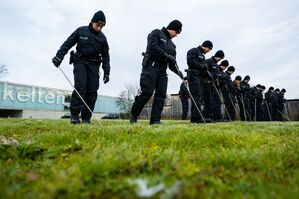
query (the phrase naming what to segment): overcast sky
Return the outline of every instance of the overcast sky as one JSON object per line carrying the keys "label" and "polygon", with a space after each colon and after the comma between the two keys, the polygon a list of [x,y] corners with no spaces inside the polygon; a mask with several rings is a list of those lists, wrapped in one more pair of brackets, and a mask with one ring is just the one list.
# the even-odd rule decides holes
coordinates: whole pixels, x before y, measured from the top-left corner
{"label": "overcast sky", "polygon": [[[186,1],[178,0],[111,0],[107,1],[91,0],[28,0],[24,1],[16,0],[0,1],[0,63],[6,64],[10,74],[1,80],[63,89],[72,90],[67,81],[58,69],[52,64],[51,59],[65,40],[77,27],[87,25],[95,12],[102,9],[106,16],[106,25],[103,31],[107,37],[110,46],[111,66],[111,81],[107,84],[103,84],[101,79],[99,94],[117,96],[127,83],[139,83],[142,57],[141,53],[145,51],[147,35],[154,29],[167,26],[170,21],[177,19],[181,21],[183,25],[182,33],[172,41],[177,45],[177,60],[181,70],[187,69],[186,54],[188,50],[199,45],[205,40],[210,39],[214,44],[214,49],[206,55],[206,59],[210,57],[219,49],[223,50],[231,65],[236,66],[236,75],[251,75],[251,86],[261,83],[267,87],[271,86],[287,89],[286,98],[299,98],[299,56],[299,0],[211,0],[207,1],[191,0]],[[169,70],[168,93],[177,93],[180,85],[180,79]],[[68,65],[69,57],[67,54],[61,66],[68,76],[73,80],[72,66]]]}

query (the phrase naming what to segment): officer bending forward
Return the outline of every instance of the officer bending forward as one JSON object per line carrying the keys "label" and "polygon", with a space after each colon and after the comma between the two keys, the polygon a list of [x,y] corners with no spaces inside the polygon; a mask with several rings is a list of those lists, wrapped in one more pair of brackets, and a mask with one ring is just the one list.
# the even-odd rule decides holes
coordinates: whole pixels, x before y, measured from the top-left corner
{"label": "officer bending forward", "polygon": [[151,97],[154,91],[155,91],[153,103],[151,113],[150,124],[160,124],[161,114],[162,112],[167,91],[167,85],[168,79],[166,71],[167,67],[175,73],[179,75],[182,80],[183,76],[176,66],[176,47],[171,39],[175,37],[180,33],[182,29],[182,25],[180,21],[174,19],[167,27],[163,27],[161,30],[157,29],[153,30],[148,36],[147,41],[147,46],[146,53],[142,54],[144,55],[142,66],[142,71],[140,81],[141,93],[136,97],[132,107],[131,112],[130,123],[137,123],[137,118],[140,114],[144,106],[148,101]]}

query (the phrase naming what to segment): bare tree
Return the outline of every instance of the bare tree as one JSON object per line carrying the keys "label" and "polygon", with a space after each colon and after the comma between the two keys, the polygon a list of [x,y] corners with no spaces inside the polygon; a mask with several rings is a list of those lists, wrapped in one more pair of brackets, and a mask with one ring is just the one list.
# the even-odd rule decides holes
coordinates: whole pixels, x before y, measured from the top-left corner
{"label": "bare tree", "polygon": [[7,76],[8,72],[8,70],[5,64],[1,64],[0,67],[0,78]]}
{"label": "bare tree", "polygon": [[116,103],[119,108],[121,111],[122,112],[126,114],[129,114],[134,100],[134,98],[138,93],[138,87],[136,84],[134,85],[131,83],[126,83],[125,85],[125,89],[121,91],[117,98]]}

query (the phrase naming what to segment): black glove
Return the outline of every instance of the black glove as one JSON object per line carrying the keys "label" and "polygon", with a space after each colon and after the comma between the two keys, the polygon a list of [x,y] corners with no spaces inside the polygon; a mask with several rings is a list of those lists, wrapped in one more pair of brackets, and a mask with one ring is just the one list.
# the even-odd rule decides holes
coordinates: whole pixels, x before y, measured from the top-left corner
{"label": "black glove", "polygon": [[52,58],[52,61],[56,68],[57,66],[57,69],[60,65],[62,61],[62,59],[61,59],[56,56]]}
{"label": "black glove", "polygon": [[179,70],[176,74],[183,80],[184,78],[183,73],[180,71]]}
{"label": "black glove", "polygon": [[166,57],[168,61],[169,61],[174,64],[176,63],[176,58],[174,56],[167,54],[165,54]]}
{"label": "black glove", "polygon": [[202,63],[204,64],[201,64],[201,69],[205,71],[209,70],[208,69],[208,65],[206,63]]}
{"label": "black glove", "polygon": [[103,80],[104,84],[108,83],[110,79],[109,76],[110,75],[104,74],[104,75]]}

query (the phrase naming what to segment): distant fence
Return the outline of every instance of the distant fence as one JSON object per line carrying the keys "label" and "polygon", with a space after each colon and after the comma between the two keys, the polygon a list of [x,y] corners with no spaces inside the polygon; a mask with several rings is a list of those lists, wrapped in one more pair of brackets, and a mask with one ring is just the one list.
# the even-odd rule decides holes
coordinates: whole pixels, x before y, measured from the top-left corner
{"label": "distant fence", "polygon": [[295,121],[299,121],[299,99],[294,99],[290,100],[286,100],[286,113],[290,119],[290,120]]}
{"label": "distant fence", "polygon": [[[162,118],[167,119],[180,119],[181,117],[182,111],[182,107],[181,102],[179,98],[179,95],[175,94],[173,94],[167,99],[162,113]],[[299,99],[293,99],[291,100],[286,100],[285,108],[285,113],[289,118],[290,120],[295,121],[299,121]],[[141,114],[140,117],[145,119],[149,119],[151,114],[151,105],[146,105],[143,109]],[[189,106],[188,117],[190,117],[191,101],[189,98]],[[236,106],[237,108],[238,110],[238,106]]]}

